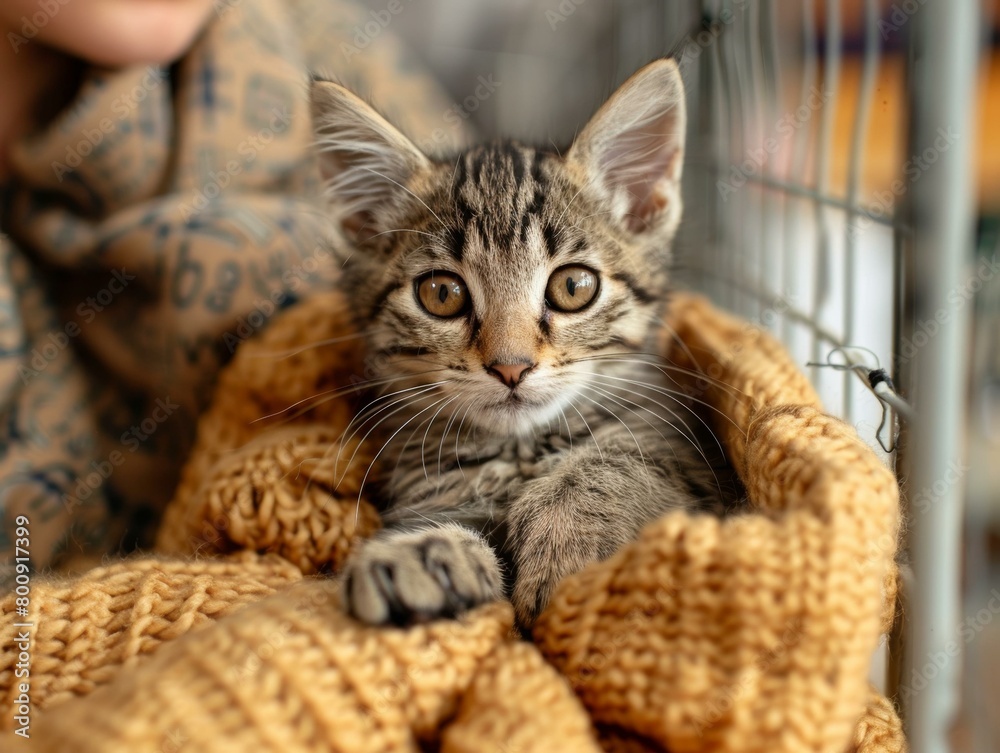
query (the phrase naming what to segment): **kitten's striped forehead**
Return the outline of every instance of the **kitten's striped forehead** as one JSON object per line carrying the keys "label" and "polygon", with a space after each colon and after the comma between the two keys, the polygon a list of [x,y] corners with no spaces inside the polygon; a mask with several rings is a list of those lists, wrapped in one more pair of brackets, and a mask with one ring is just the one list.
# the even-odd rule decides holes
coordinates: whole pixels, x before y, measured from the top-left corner
{"label": "kitten's striped forehead", "polygon": [[458,262],[463,260],[470,232],[476,233],[486,248],[497,251],[524,249],[532,222],[550,225],[544,216],[548,197],[552,188],[545,162],[553,157],[549,153],[508,142],[499,142],[478,147],[464,153],[457,161],[449,192],[455,211],[455,232],[451,233],[449,250]]}
{"label": "kitten's striped forehead", "polygon": [[565,169],[556,153],[511,142],[495,142],[471,149],[459,156],[436,200],[439,206],[450,206],[450,210],[440,216],[444,224],[442,249],[456,262],[501,263],[515,253],[522,263],[536,251],[540,260],[583,249],[583,234],[561,222],[565,200],[565,180],[559,172]]}

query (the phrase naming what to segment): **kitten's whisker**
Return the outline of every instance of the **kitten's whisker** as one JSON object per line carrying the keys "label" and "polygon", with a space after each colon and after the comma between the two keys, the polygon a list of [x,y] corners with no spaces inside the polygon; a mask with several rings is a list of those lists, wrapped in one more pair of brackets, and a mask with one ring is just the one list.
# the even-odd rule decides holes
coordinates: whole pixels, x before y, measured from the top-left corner
{"label": "kitten's whisker", "polygon": [[437,472],[438,482],[440,486],[442,474],[442,457],[444,444],[453,424],[457,417],[458,413],[463,407],[464,403],[459,405],[457,409],[452,411],[446,424],[444,431],[441,436],[439,443],[439,449],[437,463]]}
{"label": "kitten's whisker", "polygon": [[418,196],[412,191],[403,185],[383,174],[369,167],[365,166],[364,169],[392,183],[414,198],[427,209],[427,210],[437,221],[443,225],[445,224],[437,214]]}
{"label": "kitten's whisker", "polygon": [[380,455],[398,434],[412,421],[441,402],[448,399],[446,396],[436,401],[430,405],[425,407],[409,418],[389,436],[389,437],[382,445],[369,464],[360,484],[357,502],[355,522],[355,526],[357,526],[360,510],[360,506],[364,487],[371,472]]}
{"label": "kitten's whisker", "polygon": [[570,452],[573,448],[573,431],[570,425],[567,417],[564,410],[560,407],[559,412],[566,426],[567,430],[567,435],[569,440],[570,446]]}
{"label": "kitten's whisker", "polygon": [[414,229],[402,228],[397,229],[386,230],[367,237],[366,240],[369,241],[384,235],[392,233],[407,232],[426,236],[432,238],[437,237],[430,233],[423,231]]}
{"label": "kitten's whisker", "polygon": [[[393,396],[419,390],[427,385],[418,385],[413,387],[398,391],[371,401],[362,408],[351,420],[337,439],[342,448],[353,435],[362,429],[364,425],[385,410],[399,404],[399,401],[391,401],[377,408],[374,406],[383,399],[387,399]],[[357,423],[357,427],[350,437],[346,436],[354,424]],[[337,463],[339,463],[339,454]]]}
{"label": "kitten's whisker", "polygon": [[[331,444],[320,458],[311,458],[319,462],[323,462],[328,458],[334,447],[339,447],[333,468],[333,488],[337,489],[344,480],[354,460],[364,441],[359,442],[342,474],[337,479],[337,472],[344,447],[343,439],[344,433],[342,433],[338,441]],[[397,405],[401,406],[396,410],[376,422],[369,433],[385,420],[423,397],[423,393],[416,395],[406,395],[384,407],[389,408]],[[305,493],[311,489],[312,477],[305,487]],[[299,465],[299,469],[307,461],[303,460]]]}
{"label": "kitten's whisker", "polygon": [[[589,376],[629,383],[635,386],[647,388],[652,390],[671,399],[694,416],[712,435],[721,451],[722,446],[711,427],[696,411],[686,404],[686,400],[691,400],[707,408],[715,411],[723,418],[729,421],[735,428],[740,429],[733,419],[717,408],[705,402],[649,382],[621,377],[597,373],[593,373]],[[686,423],[674,412],[657,401],[646,397],[675,416],[684,426],[690,430]]]}
{"label": "kitten's whisker", "polygon": [[[615,389],[644,398],[657,405],[677,420],[687,433],[683,432],[671,423],[671,427],[686,437],[694,435],[690,427],[677,413],[663,404],[651,398],[647,395],[639,391],[628,389],[621,386],[604,381],[600,383],[609,389]],[[591,378],[613,379],[637,386],[643,387],[647,387],[651,386],[636,380],[632,380],[619,377],[611,377],[607,375],[599,374],[589,374]],[[678,404],[681,404],[678,399]]]}
{"label": "kitten's whisker", "polygon": [[[347,386],[335,388],[318,393],[302,399],[280,410],[264,416],[259,417],[251,421],[251,425],[280,415],[307,402],[321,398],[326,397],[324,401],[310,406],[287,417],[288,421],[294,419],[334,398],[353,392],[358,392],[376,386],[383,386],[407,378],[407,376],[399,376],[389,378],[370,380]],[[432,370],[424,373],[431,373],[438,370]]]}
{"label": "kitten's whisker", "polygon": [[[423,383],[377,396],[364,405],[352,419],[344,430],[345,434],[355,422],[359,422],[359,426],[378,413],[371,413],[372,409],[379,403],[397,396],[425,388],[430,388],[448,383],[449,380],[441,380],[431,383]],[[412,378],[419,375],[441,371],[441,369],[436,369],[423,372],[393,378],[391,381],[394,382]]]}
{"label": "kitten's whisker", "polygon": [[471,442],[472,446],[476,449],[476,461],[478,464],[481,460],[480,444],[477,440],[478,436],[478,431],[479,427],[477,423],[473,423],[473,430]]}
{"label": "kitten's whisker", "polygon": [[442,405],[433,415],[427,428],[424,433],[421,443],[420,453],[421,463],[423,468],[425,479],[429,483],[429,476],[426,465],[425,456],[425,447],[428,434],[434,422],[441,411],[458,398],[458,395],[455,395]]}
{"label": "kitten's whisker", "polygon": [[[576,218],[576,222],[578,223],[590,218],[603,215],[612,214],[614,210],[608,209],[610,210],[604,210],[586,215],[580,218]],[[587,233],[577,224],[569,223],[571,227],[578,230],[582,233]]]}
{"label": "kitten's whisker", "polygon": [[[448,381],[443,381],[404,390],[394,394],[419,390],[416,394],[405,396],[382,407],[376,412],[369,416],[359,423],[357,428],[346,438],[339,441],[340,449],[336,458],[334,468],[339,468],[340,460],[343,449],[361,430],[364,424],[380,413],[402,403],[402,405],[381,418],[368,430],[358,443],[344,471],[345,476],[355,457],[367,438],[382,422],[404,409],[414,401],[423,397]],[[350,423],[344,433],[350,429]]]}
{"label": "kitten's whisker", "polygon": [[465,472],[461,465],[460,452],[459,446],[462,427],[470,409],[474,403],[474,401],[470,401],[460,422],[456,433],[455,448],[455,457],[457,466],[465,479],[466,475]]}
{"label": "kitten's whisker", "polygon": [[[711,464],[697,440],[697,436],[680,416],[661,402],[653,399],[643,393],[617,386],[611,385],[606,382],[604,384],[610,389],[619,389],[641,397],[656,405],[678,420],[688,433],[684,433],[674,427],[681,435],[697,448],[705,463],[711,468]],[[668,395],[686,409],[698,420],[708,433],[720,453],[720,457],[725,458],[727,454],[715,432],[705,420],[689,407],[672,396]],[[622,379],[622,381],[631,382],[639,386],[644,386],[660,392],[655,386]],[[666,422],[673,427],[672,423],[668,421]],[[721,496],[721,486],[719,490]],[[718,478],[716,482],[718,487]]]}
{"label": "kitten's whisker", "polygon": [[604,361],[615,362],[619,356],[648,356],[659,359],[659,363],[636,358],[619,360],[618,362],[643,364],[657,369],[669,379],[680,387],[680,383],[667,372],[674,372],[690,376],[713,384],[719,388],[726,390],[731,395],[747,396],[747,394],[734,386],[715,378],[711,377],[704,373],[671,364],[662,360],[662,358],[652,353],[626,351],[621,353],[610,353],[573,359],[570,363],[576,363],[590,361]]}
{"label": "kitten's whisker", "polygon": [[[670,426],[694,447],[713,476],[720,499],[724,496],[722,490],[720,482],[712,464],[692,431],[676,414],[661,403],[651,399],[642,393],[622,387],[613,388],[609,385],[609,389],[619,389],[644,398],[657,405],[665,410],[679,420],[684,427],[690,434],[680,431],[673,423],[659,415],[648,407],[624,397],[621,398],[631,404],[656,416]],[[702,421],[712,437],[725,457],[725,452],[710,428]],[[672,445],[664,438],[664,440],[672,450]],[[674,458],[681,462],[674,451]]]}
{"label": "kitten's whisker", "polygon": [[[415,361],[421,365],[434,366],[437,368],[431,370],[410,372],[404,372],[401,376],[417,376],[435,372],[436,371],[452,371],[451,367],[444,363],[430,357],[431,354],[406,357],[404,358],[396,358],[392,359],[392,363],[395,367],[405,363]],[[402,372],[402,366],[397,370]]]}
{"label": "kitten's whisker", "polygon": [[604,457],[603,452],[589,423],[572,401],[571,399],[568,404],[572,408],[577,412],[591,436],[599,455],[603,463]]}
{"label": "kitten's whisker", "polygon": [[276,358],[280,360],[294,356],[315,348],[339,343],[355,339],[363,338],[376,333],[385,331],[389,331],[387,327],[386,328],[372,329],[352,334],[325,339],[307,345],[280,351],[263,352],[249,354],[253,358]]}
{"label": "kitten's whisker", "polygon": [[556,226],[560,225],[562,221],[566,214],[572,206],[575,201],[581,194],[585,190],[586,186],[579,189],[570,200],[559,217],[556,222]]}
{"label": "kitten's whisker", "polygon": [[[688,345],[679,335],[675,328],[663,319],[660,318],[655,322],[668,331],[671,337],[682,349],[692,363],[697,365],[699,363],[695,358],[693,353]],[[701,371],[700,367],[698,370]]]}
{"label": "kitten's whisker", "polygon": [[[377,397],[367,403],[351,420],[338,439],[342,442],[349,441],[353,434],[360,430],[376,416],[398,404],[398,400],[392,399],[398,396],[406,396],[410,393],[416,393],[410,396],[415,396],[424,392],[431,391],[441,384],[448,383],[447,380],[430,384],[419,384]],[[349,437],[348,433],[352,427],[356,427]]]}
{"label": "kitten's whisker", "polygon": [[420,428],[429,423],[433,418],[428,418],[416,425],[401,448],[397,456],[397,460],[394,466],[392,475],[389,481],[389,486],[395,486],[399,473],[400,464],[407,450]]}
{"label": "kitten's whisker", "polygon": [[[396,414],[411,407],[416,403],[432,395],[422,393],[418,395],[401,398],[390,405],[399,407],[375,422],[366,434],[357,444],[351,456],[347,461],[343,472],[337,481],[336,486],[340,485],[353,465],[358,452],[370,435],[382,424]],[[334,462],[334,473],[340,466],[340,461],[344,446],[342,443]],[[329,452],[324,455],[325,459]]]}
{"label": "kitten's whisker", "polygon": [[283,426],[333,401],[341,398],[349,392],[346,391],[341,393],[325,395],[321,393],[313,398],[317,400],[313,404],[302,407],[282,420],[274,423],[271,427]]}
{"label": "kitten's whisker", "polygon": [[[340,466],[341,457],[344,451],[344,433],[343,431],[334,443],[332,441],[320,457],[310,459],[322,462],[328,458],[336,446],[338,455],[334,459],[333,471],[334,473],[334,488],[338,487],[347,475],[348,470],[350,470],[350,461],[338,479],[337,477],[337,470]],[[401,404],[405,405],[411,398],[415,399],[420,396],[404,396],[389,404],[388,408]],[[303,463],[299,463],[300,469]],[[309,490],[309,484],[305,488]],[[354,452],[357,453],[357,447]],[[352,454],[351,459],[355,457]]]}
{"label": "kitten's whisker", "polygon": [[[283,414],[290,410],[295,408],[303,403],[326,396],[333,398],[341,394],[345,394],[349,391],[359,389],[353,386],[348,388],[335,388],[318,393],[302,399],[273,413],[258,417],[249,422],[251,425],[263,421],[270,419]],[[294,415],[286,417],[290,420],[303,414],[301,412]],[[318,406],[309,406],[308,409],[311,409]]]}
{"label": "kitten's whisker", "polygon": [[[653,415],[660,420],[669,425],[679,434],[686,439],[689,438],[670,422],[650,409],[602,387],[590,384],[585,387],[604,397],[611,400],[621,407],[626,409],[649,426],[654,431],[659,435],[665,445],[670,449],[674,456],[675,460],[680,461],[672,444],[650,421],[628,406],[633,405],[641,410],[645,410]],[[619,398],[629,405],[618,402]]]}
{"label": "kitten's whisker", "polygon": [[[676,390],[649,382],[642,382],[638,379],[637,382],[673,399],[690,410],[692,409],[684,404],[686,400],[702,406],[713,412],[732,425],[745,435],[745,433],[729,415],[713,404],[695,397],[682,390]],[[609,358],[609,362],[636,363],[641,363],[660,371],[660,366],[644,362],[627,360],[613,361]],[[589,372],[588,377],[597,375],[611,378],[622,379],[622,377],[616,377],[598,372]]]}
{"label": "kitten's whisker", "polygon": [[464,159],[464,154],[459,154],[456,159],[451,181],[450,189],[449,193],[453,193],[454,191],[458,175],[458,166],[460,162]]}
{"label": "kitten's whisker", "polygon": [[[415,517],[422,520],[431,528],[441,528],[442,524],[441,521],[423,513],[414,507],[406,509],[406,515]],[[396,522],[401,522],[409,520],[400,515],[401,516],[396,516]],[[387,522],[392,519],[388,510],[386,516]]]}
{"label": "kitten's whisker", "polygon": [[[648,489],[652,494],[652,484],[645,458],[640,445],[634,434],[622,418],[616,414],[600,402],[581,393],[581,397],[589,401],[609,414],[619,421],[633,439],[640,457],[646,477]],[[596,391],[592,385],[584,385],[584,388]]]}

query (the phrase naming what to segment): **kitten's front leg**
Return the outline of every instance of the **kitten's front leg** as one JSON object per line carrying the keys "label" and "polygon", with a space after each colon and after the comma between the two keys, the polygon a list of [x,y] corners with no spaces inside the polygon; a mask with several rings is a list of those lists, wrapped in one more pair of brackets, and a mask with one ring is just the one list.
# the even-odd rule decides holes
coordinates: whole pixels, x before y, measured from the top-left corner
{"label": "kitten's front leg", "polygon": [[692,505],[690,493],[666,470],[632,452],[601,454],[592,447],[569,451],[552,474],[526,483],[511,505],[509,513],[509,552],[515,566],[516,578],[511,597],[519,624],[529,628],[547,604],[560,580],[593,562],[605,559],[634,538],[645,524],[668,509]]}
{"label": "kitten's front leg", "polygon": [[386,529],[362,544],[360,550],[347,562],[344,575],[345,602],[350,613],[359,620],[372,625],[385,624],[406,625],[444,617],[453,617],[478,605],[501,598],[503,589],[500,564],[492,548],[477,532],[455,523],[447,523],[434,527]]}

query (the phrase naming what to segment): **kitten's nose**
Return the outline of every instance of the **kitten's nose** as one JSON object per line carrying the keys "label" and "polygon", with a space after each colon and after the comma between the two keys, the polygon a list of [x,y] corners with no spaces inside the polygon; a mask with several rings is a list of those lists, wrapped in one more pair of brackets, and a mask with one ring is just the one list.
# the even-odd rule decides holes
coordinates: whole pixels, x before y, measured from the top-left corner
{"label": "kitten's nose", "polygon": [[523,362],[510,364],[494,363],[487,367],[487,371],[508,387],[513,388],[523,379],[524,375],[534,367],[535,363]]}

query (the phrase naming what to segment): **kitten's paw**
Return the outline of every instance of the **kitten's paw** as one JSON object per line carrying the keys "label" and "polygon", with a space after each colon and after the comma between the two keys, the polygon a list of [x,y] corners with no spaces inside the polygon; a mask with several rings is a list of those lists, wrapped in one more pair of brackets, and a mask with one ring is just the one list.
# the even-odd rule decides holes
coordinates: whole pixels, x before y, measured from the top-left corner
{"label": "kitten's paw", "polygon": [[405,625],[445,617],[452,617],[479,605],[502,597],[502,579],[499,562],[492,548],[477,534],[461,526],[453,525],[437,528],[386,532],[365,543],[347,564],[345,571],[345,600],[349,613],[363,622],[374,625],[385,624]]}

